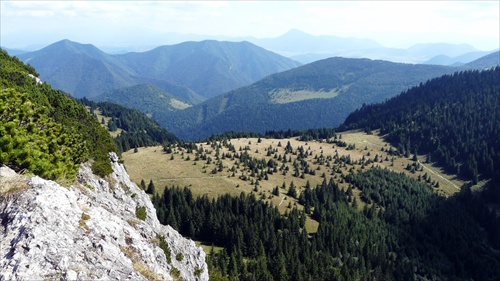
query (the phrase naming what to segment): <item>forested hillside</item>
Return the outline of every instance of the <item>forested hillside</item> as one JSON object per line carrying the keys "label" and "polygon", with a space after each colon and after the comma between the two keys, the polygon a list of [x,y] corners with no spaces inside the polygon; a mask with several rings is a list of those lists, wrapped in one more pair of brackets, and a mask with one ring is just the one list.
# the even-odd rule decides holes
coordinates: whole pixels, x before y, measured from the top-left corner
{"label": "forested hillside", "polygon": [[165,111],[172,111],[181,110],[191,106],[192,104],[179,99],[168,93],[150,84],[140,84],[133,86],[119,89],[104,93],[105,94],[90,98],[94,101],[99,102],[110,102],[121,105],[126,107],[138,109],[154,119],[156,119],[154,115],[160,115]]}
{"label": "forested hillside", "polygon": [[95,115],[95,110],[99,110],[102,115],[110,119],[106,125],[107,129],[111,132],[115,132],[119,129],[121,130],[114,140],[119,151],[126,151],[133,148],[143,147],[162,144],[164,142],[170,142],[170,143],[179,141],[177,137],[164,129],[158,124],[143,113],[135,109],[125,107],[117,104],[106,102],[94,102],[84,98],[78,101],[88,107],[91,114]]}
{"label": "forested hillside", "polygon": [[[249,195],[242,193],[238,198],[227,195],[211,200],[205,196],[194,198],[189,188],[167,187],[162,195],[155,195],[153,199],[160,221],[171,225],[185,235],[214,246],[223,247],[222,251],[211,251],[208,258],[211,275],[214,280],[411,280],[419,279],[450,280],[498,280],[500,265],[500,218],[486,208],[482,199],[465,190],[447,199],[436,195],[430,186],[403,175],[379,168],[373,168],[341,176],[336,181],[332,178],[315,187],[305,185],[298,196],[303,211],[290,207],[283,216],[276,207],[263,202],[253,193]],[[308,234],[304,224],[308,215],[320,223],[316,233]],[[357,199],[353,199],[353,192],[360,191],[366,195],[365,207],[359,211]],[[347,158],[337,158],[334,165],[350,165]],[[348,190],[339,188],[338,180],[349,183]]]}
{"label": "forested hillside", "polygon": [[349,115],[341,129],[346,130],[356,128],[371,130],[380,128],[380,132],[390,142],[397,146],[401,154],[426,154],[428,162],[436,162],[442,165],[451,173],[455,173],[472,180],[476,184],[480,179],[500,178],[500,67],[484,71],[467,71],[436,78],[402,93],[398,96],[384,103],[380,104],[365,106]]}
{"label": "forested hillside", "polygon": [[13,168],[18,171],[25,170],[49,179],[72,178],[76,175],[79,163],[90,159],[94,159],[93,169],[96,174],[105,175],[111,172],[111,168],[107,152],[116,151],[116,147],[106,130],[86,111],[85,107],[79,104],[66,94],[60,91],[52,89],[49,84],[38,82],[35,78],[39,74],[30,66],[25,65],[16,58],[10,57],[5,51],[0,50],[0,100],[0,163]]}
{"label": "forested hillside", "polygon": [[[182,99],[177,95],[171,94],[171,91],[167,91],[152,84],[146,83],[148,84],[140,84],[128,87],[122,88],[107,92],[97,96],[89,98],[94,101],[99,102],[103,101],[110,102],[137,109],[149,115],[158,115],[165,111],[172,111],[184,109],[191,106],[196,103],[204,101],[205,99],[196,95],[197,94],[190,95],[186,92],[187,99]],[[177,92],[174,88],[173,93]]]}
{"label": "forested hillside", "polygon": [[494,67],[500,65],[500,51],[496,51],[482,57],[478,59],[468,63],[462,66],[463,69],[482,69]]}
{"label": "forested hillside", "polygon": [[246,131],[260,133],[270,130],[306,129],[339,126],[348,114],[365,103],[379,102],[396,95],[402,91],[436,76],[453,72],[453,68],[440,66],[402,64],[364,59],[330,58],[269,76],[249,86],[222,95],[192,107],[157,120],[165,128],[183,139],[194,140],[229,131]]}

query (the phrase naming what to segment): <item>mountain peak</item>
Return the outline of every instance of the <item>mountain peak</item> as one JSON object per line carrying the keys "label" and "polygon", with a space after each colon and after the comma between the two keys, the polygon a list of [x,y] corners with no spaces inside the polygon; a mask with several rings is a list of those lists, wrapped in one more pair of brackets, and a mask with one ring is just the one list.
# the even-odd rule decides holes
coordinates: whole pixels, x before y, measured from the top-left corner
{"label": "mountain peak", "polygon": [[55,49],[53,48],[60,49],[65,49],[69,51],[81,53],[85,53],[90,55],[94,54],[105,54],[99,49],[91,44],[84,44],[72,41],[68,39],[64,39],[50,45],[43,49],[41,50],[48,49]]}
{"label": "mountain peak", "polygon": [[289,31],[282,35],[277,38],[298,38],[311,37],[315,37],[312,35],[297,29],[293,28],[294,29],[290,29]]}

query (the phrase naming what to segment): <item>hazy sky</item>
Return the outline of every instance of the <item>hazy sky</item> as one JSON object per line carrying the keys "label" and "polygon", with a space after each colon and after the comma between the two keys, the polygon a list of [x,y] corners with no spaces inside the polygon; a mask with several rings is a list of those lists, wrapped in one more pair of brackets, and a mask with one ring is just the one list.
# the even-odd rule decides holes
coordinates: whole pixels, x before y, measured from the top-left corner
{"label": "hazy sky", "polygon": [[382,2],[370,1],[278,1],[274,2],[264,1],[205,1],[201,2],[189,1],[178,2],[170,1],[18,1],[1,0],[0,45],[12,48],[23,48],[46,45],[62,39],[68,39],[82,43],[90,43],[99,47],[106,46],[120,47],[124,46],[153,45],[168,41],[164,35],[170,32],[242,37],[251,36],[259,38],[276,37],[293,28],[315,35],[334,35],[342,37],[370,38],[387,47],[406,48],[417,43],[467,43],[481,50],[492,50],[500,47],[500,1],[386,1]]}

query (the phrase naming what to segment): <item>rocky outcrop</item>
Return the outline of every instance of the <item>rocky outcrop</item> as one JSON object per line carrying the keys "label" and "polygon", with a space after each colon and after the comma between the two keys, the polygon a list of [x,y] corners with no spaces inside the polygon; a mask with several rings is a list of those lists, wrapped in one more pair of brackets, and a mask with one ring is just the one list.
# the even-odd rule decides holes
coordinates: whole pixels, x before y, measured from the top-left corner
{"label": "rocky outcrop", "polygon": [[39,177],[28,177],[17,174],[5,167],[0,168],[0,183],[2,196],[0,200],[0,280],[153,280],[208,280],[208,271],[203,250],[192,241],[184,238],[171,227],[162,225],[158,221],[155,210],[147,194],[130,181],[123,165],[119,163],[115,154],[111,154],[113,173],[104,180],[92,174],[89,164],[82,164],[78,174],[78,182],[67,188],[53,181],[45,180]]}

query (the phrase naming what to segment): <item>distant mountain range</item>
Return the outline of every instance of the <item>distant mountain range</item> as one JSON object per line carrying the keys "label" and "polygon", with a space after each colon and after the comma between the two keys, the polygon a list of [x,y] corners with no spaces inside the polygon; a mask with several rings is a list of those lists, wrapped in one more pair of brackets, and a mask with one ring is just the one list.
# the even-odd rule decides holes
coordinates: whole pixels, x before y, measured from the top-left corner
{"label": "distant mountain range", "polygon": [[30,52],[18,55],[21,60],[34,66],[40,74],[41,79],[50,83],[55,87],[65,91],[77,97],[93,97],[103,93],[122,88],[146,83],[151,84],[169,93],[183,102],[196,103],[230,90],[250,84],[270,74],[290,69],[301,65],[299,63],[271,52],[247,42],[236,43],[232,42],[205,41],[201,42],[188,42],[171,46],[162,46],[147,52],[139,53],[130,53],[119,55],[110,55],[89,44],[82,44],[66,40],[62,40],[35,52]]}
{"label": "distant mountain range", "polygon": [[445,55],[438,55],[424,62],[424,64],[444,65],[455,66],[460,66],[478,59],[487,55],[497,53],[495,52],[490,52],[478,51],[476,52],[470,52],[459,56],[453,57],[452,57]]}
{"label": "distant mountain range", "polygon": [[159,47],[150,51],[141,53],[129,53],[115,56],[122,61],[132,71],[137,75],[167,80],[187,87],[206,98],[210,98],[220,94],[252,83],[268,75],[300,66],[300,63],[278,55],[248,42],[223,42],[210,40],[199,42],[186,42],[175,45]]}
{"label": "distant mountain range", "polygon": [[[307,129],[338,126],[350,112],[360,107],[364,104],[381,102],[425,81],[441,75],[471,68],[480,61],[459,68],[442,66],[404,64],[377,60],[340,58],[336,57],[315,62],[294,69],[269,76],[249,86],[232,91],[181,111],[174,112],[157,121],[169,131],[184,139],[195,140],[215,134],[232,131],[263,132],[267,130]],[[489,64],[490,67],[499,64],[498,56],[485,57],[480,69]]]}
{"label": "distant mountain range", "polygon": [[[411,63],[422,63],[446,65],[452,65],[456,63],[464,64],[492,52],[482,52],[467,44],[430,43],[426,44],[416,44],[406,49],[389,48],[381,45],[372,39],[346,38],[334,36],[316,36],[294,29],[293,29],[283,35],[275,38],[261,39],[246,39],[257,45],[277,53],[287,56],[304,64],[331,57],[364,58],[396,62]],[[437,56],[443,56],[448,57],[451,59],[441,61],[436,59],[431,60]]]}

